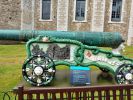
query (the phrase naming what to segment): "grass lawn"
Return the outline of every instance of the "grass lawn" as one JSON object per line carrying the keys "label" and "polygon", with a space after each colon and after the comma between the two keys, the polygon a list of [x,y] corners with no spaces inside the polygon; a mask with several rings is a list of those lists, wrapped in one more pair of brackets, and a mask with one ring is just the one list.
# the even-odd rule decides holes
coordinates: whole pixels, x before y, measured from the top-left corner
{"label": "grass lawn", "polygon": [[[26,59],[25,45],[23,44],[19,45],[0,45],[0,92],[6,91],[10,90],[19,83],[20,83],[21,80],[22,82],[22,76],[21,71],[22,65],[24,61],[25,57]],[[0,93],[0,100],[2,100],[2,94]]]}
{"label": "grass lawn", "polygon": [[[10,90],[18,84],[23,80],[21,72],[22,65],[25,59],[26,59],[26,55],[25,44],[20,44],[18,45],[0,45],[0,100],[2,100],[2,96],[1,92],[3,91],[7,91]],[[125,52],[123,54],[130,58],[133,58],[133,46],[128,46],[125,48]]]}

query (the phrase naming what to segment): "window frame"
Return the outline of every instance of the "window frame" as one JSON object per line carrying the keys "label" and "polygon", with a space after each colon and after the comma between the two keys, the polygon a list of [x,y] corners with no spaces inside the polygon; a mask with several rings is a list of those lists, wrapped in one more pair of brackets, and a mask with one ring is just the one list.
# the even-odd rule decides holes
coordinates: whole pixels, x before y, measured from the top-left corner
{"label": "window frame", "polygon": [[43,0],[40,0],[40,16],[39,21],[52,21],[53,18],[52,17],[53,3],[53,0],[51,0],[51,4],[50,15],[50,19],[42,19],[42,4]]}
{"label": "window frame", "polygon": [[125,0],[122,0],[122,4],[121,11],[120,21],[112,21],[112,8],[113,0],[110,0],[110,10],[109,19],[108,23],[124,23],[123,18],[124,12],[124,8]]}
{"label": "window frame", "polygon": [[88,6],[88,0],[85,0],[85,13],[84,20],[82,21],[76,20],[76,4],[77,0],[74,0],[74,4],[73,13],[74,11],[73,16],[73,22],[87,22],[87,18],[88,8],[87,10]]}

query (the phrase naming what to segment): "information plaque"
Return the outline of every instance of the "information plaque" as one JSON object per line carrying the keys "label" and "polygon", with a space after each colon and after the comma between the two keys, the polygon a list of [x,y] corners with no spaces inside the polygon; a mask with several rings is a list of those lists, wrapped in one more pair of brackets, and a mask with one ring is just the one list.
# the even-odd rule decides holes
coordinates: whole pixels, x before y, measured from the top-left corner
{"label": "information plaque", "polygon": [[77,66],[71,66],[70,69],[70,83],[73,85],[90,85],[90,68],[89,67]]}

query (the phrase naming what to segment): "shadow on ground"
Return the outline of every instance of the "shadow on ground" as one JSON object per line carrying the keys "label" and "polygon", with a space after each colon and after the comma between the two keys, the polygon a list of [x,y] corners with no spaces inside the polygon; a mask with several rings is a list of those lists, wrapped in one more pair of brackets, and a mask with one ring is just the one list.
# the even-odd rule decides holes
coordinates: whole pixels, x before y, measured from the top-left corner
{"label": "shadow on ground", "polygon": [[[107,85],[116,84],[114,78],[112,77],[114,76],[108,73],[103,72],[99,70],[93,70],[95,71],[91,71],[91,85],[90,83],[91,86],[100,85]],[[53,83],[45,87],[68,87],[72,86],[70,83],[70,70],[56,70],[55,79],[51,82]],[[30,83],[29,85],[25,80],[22,81],[24,82],[20,83],[26,87],[31,87]]]}

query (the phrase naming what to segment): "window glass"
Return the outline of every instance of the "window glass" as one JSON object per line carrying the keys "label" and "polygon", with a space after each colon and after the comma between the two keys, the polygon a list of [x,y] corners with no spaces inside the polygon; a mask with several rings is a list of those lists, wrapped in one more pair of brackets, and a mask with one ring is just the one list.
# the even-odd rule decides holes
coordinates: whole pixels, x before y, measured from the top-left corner
{"label": "window glass", "polygon": [[121,14],[122,4],[122,0],[113,0],[112,5],[112,10],[111,21],[121,21]]}
{"label": "window glass", "polygon": [[51,6],[51,0],[42,0],[42,19],[47,20],[51,19],[50,18]]}
{"label": "window glass", "polygon": [[85,1],[87,0],[76,0],[76,9],[75,20],[80,21],[86,20],[85,19]]}

